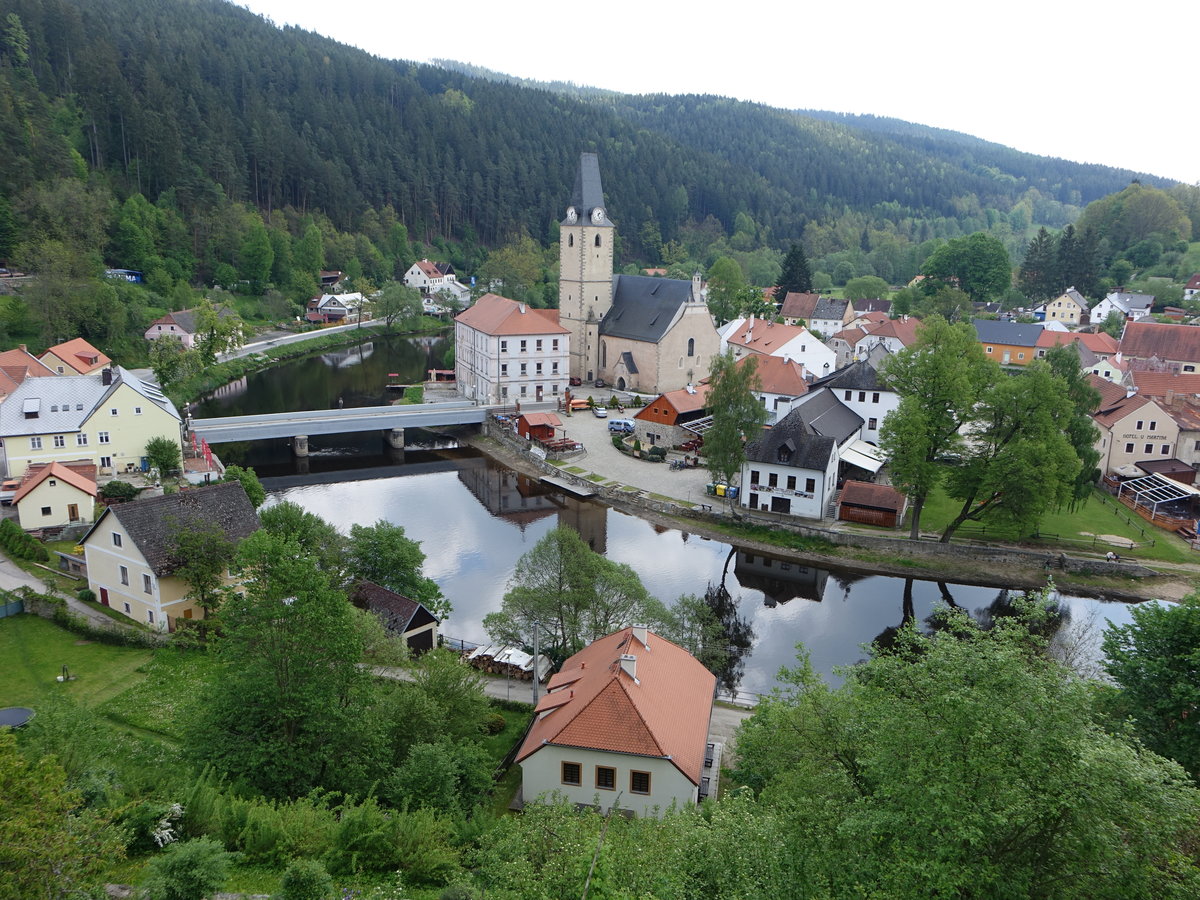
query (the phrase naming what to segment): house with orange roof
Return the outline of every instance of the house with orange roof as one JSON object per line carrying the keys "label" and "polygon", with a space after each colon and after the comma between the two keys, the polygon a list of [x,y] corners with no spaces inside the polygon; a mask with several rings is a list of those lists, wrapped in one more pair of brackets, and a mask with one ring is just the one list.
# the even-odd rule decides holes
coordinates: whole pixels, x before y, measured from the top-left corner
{"label": "house with orange roof", "polygon": [[779,313],[783,318],[785,324],[794,325],[809,322],[821,298],[818,293],[806,292],[788,292],[781,303]]}
{"label": "house with orange roof", "polygon": [[860,324],[840,331],[830,336],[825,343],[835,354],[835,369],[839,369],[850,363],[855,357],[855,348],[868,334],[864,327],[871,323],[861,323],[860,317]]}
{"label": "house with orange roof", "polygon": [[664,393],[650,401],[634,415],[635,438],[651,446],[674,447],[695,438],[698,434],[685,427],[707,417],[706,407],[709,384],[703,383]]}
{"label": "house with orange roof", "polygon": [[90,374],[110,364],[111,359],[82,338],[76,338],[48,348],[39,358],[45,365],[59,375]]}
{"label": "house with orange roof", "polygon": [[779,357],[745,356],[736,365],[741,368],[753,361],[758,387],[753,392],[768,411],[767,424],[771,424],[787,415],[796,401],[809,390],[809,379],[802,365],[797,362]]}
{"label": "house with orange roof", "polygon": [[1088,333],[1082,332],[1066,332],[1048,329],[1044,329],[1036,336],[1037,358],[1044,358],[1047,350],[1064,344],[1077,343],[1088,349],[1098,357],[1104,359],[1116,356],[1119,351],[1118,343],[1113,337],[1105,332]]}
{"label": "house with orange roof", "polygon": [[83,460],[82,465],[53,462],[47,465],[35,465],[28,469],[12,501],[17,510],[21,528],[30,531],[91,522],[94,518],[97,487],[95,479],[96,467],[90,460]]}
{"label": "house with orange roof", "polygon": [[858,341],[853,350],[853,358],[865,359],[876,347],[885,349],[890,353],[896,353],[915,343],[917,330],[921,320],[905,315],[895,319],[888,319],[876,325],[864,325],[865,336]]}
{"label": "house with orange roof", "polygon": [[558,310],[537,309],[489,292],[455,318],[455,372],[458,389],[466,398],[485,404],[499,404],[561,396],[567,388],[570,351],[570,332],[560,324]]}
{"label": "house with orange roof", "polygon": [[822,296],[814,293],[788,292],[780,308],[780,314],[787,325],[803,325],[824,335],[830,335],[848,326],[857,317],[853,301]]}
{"label": "house with orange roof", "polygon": [[1200,327],[1184,325],[1131,320],[1126,322],[1119,346],[1122,356],[1133,363],[1133,369],[1142,368],[1180,373],[1200,373]]}
{"label": "house with orange roof", "polygon": [[405,285],[416,288],[425,296],[435,296],[444,292],[450,295],[452,299],[460,302],[470,297],[470,288],[458,281],[456,272],[449,262],[432,262],[426,258],[414,263],[401,278]]}
{"label": "house with orange roof", "polygon": [[27,351],[26,345],[22,344],[15,348],[0,352],[0,401],[6,397],[27,378],[53,376],[57,373]]}
{"label": "house with orange roof", "polygon": [[1100,453],[1099,468],[1105,474],[1142,462],[1171,460],[1178,446],[1180,428],[1168,411],[1151,398],[1123,388],[1093,375],[1087,379],[1101,394],[1101,403],[1091,417],[1100,432],[1095,447]]}
{"label": "house with orange roof", "polygon": [[670,808],[696,802],[705,791],[708,736],[716,678],[688,652],[641,626],[632,626],[601,638],[567,659],[538,703],[535,719],[515,758],[522,770],[522,802],[559,799],[605,812],[612,808],[638,816],[660,816]]}
{"label": "house with orange roof", "polygon": [[721,353],[731,348],[737,360],[750,353],[762,356],[776,356],[801,363],[808,372],[821,376],[833,370],[836,363],[836,354],[804,326],[783,324],[750,316],[735,318],[718,329],[721,342]]}

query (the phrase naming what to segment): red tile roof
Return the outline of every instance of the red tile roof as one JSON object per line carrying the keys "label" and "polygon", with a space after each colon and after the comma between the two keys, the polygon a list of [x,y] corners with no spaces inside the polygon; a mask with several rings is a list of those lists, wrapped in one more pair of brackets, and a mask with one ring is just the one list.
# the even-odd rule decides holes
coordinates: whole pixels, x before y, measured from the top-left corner
{"label": "red tile roof", "polygon": [[554,427],[561,427],[562,423],[558,416],[551,412],[535,412],[522,414],[521,418],[530,426],[535,426],[546,425]]}
{"label": "red tile roof", "polygon": [[1200,273],[1194,273],[1185,285],[1185,290],[1200,290]]}
{"label": "red tile roof", "polygon": [[814,293],[788,292],[783,301],[780,308],[780,314],[786,318],[801,318],[807,320],[811,318],[821,295]]}
{"label": "red tile roof", "polygon": [[741,324],[735,331],[730,333],[727,339],[729,343],[743,347],[748,350],[764,355],[768,355],[778,350],[784,345],[795,338],[807,335],[816,343],[817,340],[806,327],[798,325],[787,325],[756,319],[752,324],[748,321]]}
{"label": "red tile roof", "polygon": [[82,338],[75,338],[47,349],[43,356],[50,353],[75,368],[78,374],[87,374],[102,368],[110,363],[111,359]]}
{"label": "red tile roof", "polygon": [[889,485],[876,484],[851,480],[847,480],[844,484],[840,503],[856,506],[874,508],[898,512],[904,507],[905,499],[904,494]]}
{"label": "red tile roof", "polygon": [[[547,745],[594,749],[667,759],[696,785],[700,783],[716,678],[685,650],[647,630],[644,645],[630,627],[599,639],[564,662],[562,671],[549,681],[550,692],[539,702],[538,714],[516,758],[520,763]],[[622,667],[622,655],[632,655],[636,678],[630,676]]]}
{"label": "red tile roof", "polygon": [[921,323],[918,319],[907,317],[896,319],[890,319],[876,327],[867,328],[868,332],[871,336],[896,338],[904,347],[909,347],[915,342],[917,329]]}
{"label": "red tile roof", "polygon": [[1128,321],[1120,343],[1120,350],[1125,357],[1147,359],[1156,356],[1162,360],[1200,363],[1200,327],[1184,325]]}
{"label": "red tile roof", "polygon": [[52,462],[34,473],[32,477],[26,477],[15,495],[12,502],[16,504],[39,485],[50,478],[57,478],[94,498],[97,494],[97,486],[94,480],[58,462]]}
{"label": "red tile roof", "polygon": [[738,362],[737,366],[744,366],[752,359],[756,360],[755,372],[762,392],[794,396],[798,396],[806,392],[808,388],[804,375],[804,367],[800,363],[773,356],[747,356]]}
{"label": "red tile roof", "polygon": [[1130,374],[1139,393],[1154,398],[1164,398],[1169,390],[1178,395],[1200,395],[1200,373],[1185,373],[1177,374],[1158,372],[1136,371]]}
{"label": "red tile roof", "polygon": [[501,335],[569,334],[568,330],[559,324],[559,311],[551,309],[534,309],[526,305],[492,293],[486,293],[474,305],[457,316],[456,320],[486,334]]}
{"label": "red tile roof", "polygon": [[653,409],[667,407],[673,409],[677,417],[683,414],[703,409],[706,405],[709,386],[706,382],[695,386],[693,391],[683,389],[667,392],[650,401],[636,414],[634,418],[656,421],[647,414]]}
{"label": "red tile roof", "polygon": [[1051,348],[1065,344],[1077,342],[1082,344],[1094,353],[1103,356],[1111,356],[1116,354],[1118,350],[1118,345],[1116,340],[1106,333],[1063,332],[1043,329],[1037,340],[1036,346],[1040,348]]}

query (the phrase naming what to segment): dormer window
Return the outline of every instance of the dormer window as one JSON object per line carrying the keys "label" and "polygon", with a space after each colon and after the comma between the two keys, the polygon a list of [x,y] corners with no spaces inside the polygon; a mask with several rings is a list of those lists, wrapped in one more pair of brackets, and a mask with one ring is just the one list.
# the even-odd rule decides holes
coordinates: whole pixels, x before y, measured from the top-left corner
{"label": "dormer window", "polygon": [[795,445],[793,439],[788,439],[778,448],[777,455],[777,461],[783,464],[789,464],[795,452]]}

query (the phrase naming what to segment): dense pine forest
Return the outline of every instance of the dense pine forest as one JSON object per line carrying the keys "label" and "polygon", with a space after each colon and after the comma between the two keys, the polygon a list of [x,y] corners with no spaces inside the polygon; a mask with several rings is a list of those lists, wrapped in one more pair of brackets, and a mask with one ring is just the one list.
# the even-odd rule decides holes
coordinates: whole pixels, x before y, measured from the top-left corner
{"label": "dense pine forest", "polygon": [[151,290],[132,305],[108,292],[81,311],[43,296],[29,311],[3,309],[0,326],[11,339],[39,333],[47,340],[81,333],[114,349],[150,313],[195,302],[195,289],[220,284],[260,298],[263,317],[283,318],[314,291],[317,269],[337,267],[364,286],[395,279],[421,254],[448,259],[467,272],[487,275],[534,302],[553,302],[555,224],[571,191],[580,151],[600,152],[610,213],[620,226],[620,264],[705,267],[720,255],[735,257],[752,283],[772,284],[784,250],[797,241],[838,284],[854,276],[876,276],[894,284],[910,279],[939,242],[983,230],[1003,241],[1016,261],[1040,225],[1056,229],[1076,220],[1085,206],[1133,182],[1180,193],[1179,204],[1196,206],[1195,189],[1134,172],[1032,156],[959,134],[883,119],[780,110],[716,97],[624,96],[601,90],[524,83],[469,66],[384,60],[300,29],[284,28],[221,0],[8,0],[0,40],[0,263],[76,285],[108,266],[144,270]]}

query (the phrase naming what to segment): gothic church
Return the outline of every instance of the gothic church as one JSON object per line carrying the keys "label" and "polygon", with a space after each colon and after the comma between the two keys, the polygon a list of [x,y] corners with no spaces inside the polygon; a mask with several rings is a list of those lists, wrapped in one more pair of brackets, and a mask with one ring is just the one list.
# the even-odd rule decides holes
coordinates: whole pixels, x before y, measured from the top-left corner
{"label": "gothic church", "polygon": [[690,281],[613,274],[615,226],[606,212],[597,153],[583,153],[571,202],[560,225],[560,273],[559,322],[570,331],[570,375],[587,383],[600,378],[619,389],[655,394],[680,389],[707,376],[713,358],[719,352],[720,340],[702,295],[699,274]]}

